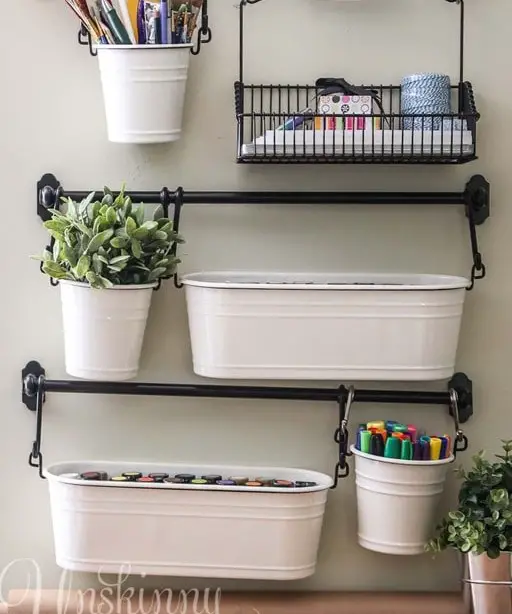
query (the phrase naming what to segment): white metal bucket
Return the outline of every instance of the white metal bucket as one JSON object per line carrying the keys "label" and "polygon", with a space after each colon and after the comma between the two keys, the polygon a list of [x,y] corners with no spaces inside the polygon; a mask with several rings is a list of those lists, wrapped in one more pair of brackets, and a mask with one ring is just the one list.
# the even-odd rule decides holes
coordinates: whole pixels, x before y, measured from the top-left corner
{"label": "white metal bucket", "polygon": [[459,334],[468,279],[438,275],[386,274],[324,274],[225,272],[206,272],[184,276],[194,368],[195,373],[204,377],[231,379],[276,379],[402,381],[427,381],[449,378],[454,374]]}
{"label": "white metal bucket", "polygon": [[60,280],[60,286],[64,335],[66,372],[70,375],[84,379],[111,381],[122,381],[134,378],[138,374],[140,356],[154,285],[138,285],[118,286],[111,289],[94,289],[85,284]]}
{"label": "white metal bucket", "polygon": [[[333,482],[330,476],[312,471],[288,468],[129,462],[78,461],[52,465],[45,472],[49,485],[56,558],[57,564],[64,569],[87,572],[144,574],[166,576],[284,580],[295,580],[311,576],[315,571],[327,497]],[[256,488],[207,485],[131,483],[127,485],[111,481],[91,483],[65,476],[86,471],[104,471],[112,475],[136,470],[144,473],[165,472],[173,474],[188,473],[199,476],[213,473],[225,476],[263,476],[313,482],[318,485],[301,489]]]}
{"label": "white metal bucket", "polygon": [[404,555],[424,554],[426,544],[432,535],[435,525],[439,502],[443,491],[448,467],[454,461],[454,457],[437,461],[409,461],[377,457],[361,452],[353,445],[351,449],[355,457],[356,483],[358,518],[358,536],[359,544],[366,549],[387,554]]}
{"label": "white metal bucket", "polygon": [[146,144],[172,142],[180,139],[182,131],[182,123],[189,64],[191,44],[181,45],[97,45],[97,50],[104,100],[109,140],[113,142]]}

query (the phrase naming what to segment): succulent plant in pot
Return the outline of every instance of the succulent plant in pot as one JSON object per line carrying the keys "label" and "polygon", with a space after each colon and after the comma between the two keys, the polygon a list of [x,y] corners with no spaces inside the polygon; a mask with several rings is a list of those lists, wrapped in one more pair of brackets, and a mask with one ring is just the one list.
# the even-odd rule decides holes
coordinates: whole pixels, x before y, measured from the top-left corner
{"label": "succulent plant in pot", "polygon": [[487,614],[512,614],[511,587],[503,584],[485,584],[489,582],[511,582],[512,524],[512,441],[504,440],[502,444],[503,453],[497,455],[495,463],[486,459],[483,451],[473,457],[473,467],[468,471],[461,469],[457,470],[462,483],[459,493],[457,509],[451,511],[438,527],[436,536],[426,545],[429,552],[439,552],[449,549],[453,549],[467,556],[474,610],[476,614],[480,612]]}
{"label": "succulent plant in pot", "polygon": [[51,219],[43,223],[52,238],[52,247],[46,249],[40,258],[42,271],[59,282],[61,293],[67,373],[85,379],[120,381],[131,379],[137,375],[144,334],[153,292],[162,279],[171,278],[180,260],[175,256],[177,244],[184,241],[174,230],[172,221],[165,217],[160,206],[151,220],[145,220],[145,207],[141,204],[135,207],[123,188],[116,196],[106,187],[100,200],[93,192],[80,202],[63,198],[63,209],[50,209]]}

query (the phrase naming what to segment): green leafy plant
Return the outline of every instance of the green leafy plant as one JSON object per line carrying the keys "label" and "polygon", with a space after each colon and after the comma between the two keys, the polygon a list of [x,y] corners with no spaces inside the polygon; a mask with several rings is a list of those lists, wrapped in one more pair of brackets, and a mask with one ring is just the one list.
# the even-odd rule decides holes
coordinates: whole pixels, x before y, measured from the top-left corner
{"label": "green leafy plant", "polygon": [[437,528],[437,536],[427,544],[427,551],[438,552],[451,548],[455,549],[463,553],[486,554],[491,558],[497,558],[501,552],[512,552],[512,441],[502,440],[504,454],[496,455],[498,462],[491,462],[485,459],[483,451],[473,457],[473,467],[467,473],[463,468],[456,470],[463,481],[459,494],[459,502],[458,509],[450,512]]}
{"label": "green leafy plant", "polygon": [[104,194],[101,200],[95,200],[95,192],[80,202],[62,198],[66,210],[50,209],[51,219],[43,223],[53,240],[52,249],[46,249],[40,258],[43,272],[57,280],[68,280],[85,283],[94,288],[111,288],[117,285],[148,284],[172,276],[180,260],[174,256],[173,246],[184,241],[174,230],[172,221],[163,216],[162,207],[157,208],[153,220],[145,220],[145,210],[142,204],[135,207],[123,188],[116,198],[108,188],[104,188]]}

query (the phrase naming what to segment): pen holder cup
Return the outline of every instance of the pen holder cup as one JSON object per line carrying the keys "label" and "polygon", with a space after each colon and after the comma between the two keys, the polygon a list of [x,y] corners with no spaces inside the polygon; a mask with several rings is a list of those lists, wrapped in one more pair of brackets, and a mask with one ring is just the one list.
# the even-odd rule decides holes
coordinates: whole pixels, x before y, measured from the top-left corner
{"label": "pen holder cup", "polygon": [[191,43],[178,45],[97,45],[97,49],[105,109],[109,141],[119,143],[129,143],[148,144],[173,142],[180,139],[182,130],[183,113],[190,56]]}
{"label": "pen holder cup", "polygon": [[352,446],[351,450],[355,457],[356,484],[358,515],[358,541],[362,547],[377,552],[399,555],[415,555],[424,553],[425,545],[432,535],[435,526],[438,507],[445,483],[448,468],[454,460],[454,456],[438,461],[410,461],[377,457],[364,453]]}

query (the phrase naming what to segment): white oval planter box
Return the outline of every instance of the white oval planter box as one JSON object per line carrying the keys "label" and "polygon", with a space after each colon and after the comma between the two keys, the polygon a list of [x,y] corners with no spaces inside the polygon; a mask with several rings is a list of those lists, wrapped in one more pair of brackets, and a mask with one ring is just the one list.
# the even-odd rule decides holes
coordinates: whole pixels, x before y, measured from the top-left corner
{"label": "white oval planter box", "polygon": [[195,374],[213,378],[271,379],[351,380],[436,380],[450,377],[454,372],[459,333],[468,280],[457,277],[427,275],[343,274],[310,275],[269,273],[211,272],[184,276]]}
{"label": "white oval planter box", "polygon": [[119,286],[109,289],[93,289],[86,284],[61,280],[60,285],[64,335],[66,372],[77,378],[105,381],[122,381],[132,379],[137,375],[147,320],[153,292],[156,284]]}
{"label": "white oval planter box", "polygon": [[187,78],[192,44],[181,45],[97,45],[97,49],[108,131],[108,137],[111,142],[148,144],[178,141],[181,136]]}
{"label": "white oval planter box", "polygon": [[[315,572],[319,542],[328,490],[333,482],[329,476],[311,471],[284,468],[196,465],[171,465],[139,463],[82,462],[58,463],[44,471],[49,484],[56,557],[57,564],[63,568],[76,571],[200,577],[287,580],[305,578]],[[128,485],[111,482],[94,483],[66,478],[61,474],[103,470],[112,475],[135,469],[146,474],[152,472],[235,475],[281,477],[285,479],[317,482],[318,486],[304,489],[288,489],[240,487],[235,491],[230,487],[132,483]]]}
{"label": "white oval planter box", "polygon": [[434,461],[410,461],[378,457],[364,453],[352,446],[351,450],[355,457],[356,486],[358,517],[358,541],[362,547],[377,552],[396,555],[416,555],[425,553],[425,545],[433,534],[439,510],[439,504],[444,488],[448,469],[455,457]]}

